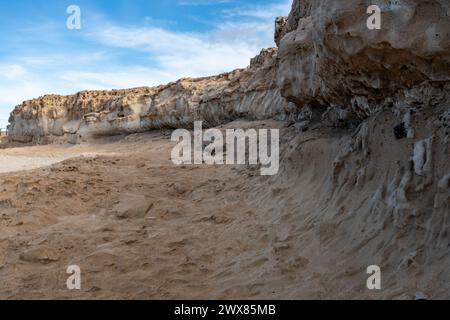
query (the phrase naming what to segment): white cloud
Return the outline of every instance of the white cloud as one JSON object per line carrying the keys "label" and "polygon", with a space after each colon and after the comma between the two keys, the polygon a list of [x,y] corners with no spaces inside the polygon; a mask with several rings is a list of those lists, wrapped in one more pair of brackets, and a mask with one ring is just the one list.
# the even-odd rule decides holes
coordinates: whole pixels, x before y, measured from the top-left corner
{"label": "white cloud", "polygon": [[113,71],[86,72],[82,71],[69,71],[59,76],[66,83],[77,90],[84,90],[88,88],[91,90],[97,90],[112,89],[127,88],[145,86],[154,86],[172,81],[178,79],[171,74],[161,70],[141,67],[133,67],[129,68],[118,68]]}
{"label": "white cloud", "polygon": [[197,6],[214,5],[228,3],[233,2],[233,0],[181,0],[177,2],[179,5],[190,6]]}
{"label": "white cloud", "polygon": [[[274,3],[267,5],[250,5],[222,11],[222,17],[211,27],[209,32],[197,33],[176,32],[154,26],[140,27],[127,27],[104,23],[98,28],[90,33],[89,37],[109,47],[136,50],[149,54],[149,61],[154,62],[159,71],[171,74],[177,78],[187,76],[205,76],[219,73],[247,66],[251,58],[258,54],[262,48],[274,46],[274,25],[275,17],[289,13],[292,0],[285,0],[281,3]],[[204,5],[218,2],[216,0],[194,0],[190,1],[182,0],[178,3],[189,5]]]}
{"label": "white cloud", "polygon": [[156,27],[130,28],[112,25],[100,28],[89,35],[106,46],[138,50],[149,54],[149,60],[155,63],[159,69],[180,77],[189,76],[193,77],[211,75],[247,66],[251,58],[255,56],[262,48],[273,46],[273,24],[265,22],[222,22],[209,32],[202,34],[173,32]]}
{"label": "white cloud", "polygon": [[255,6],[250,5],[229,9],[223,10],[224,14],[229,17],[249,17],[261,19],[271,19],[278,16],[286,16],[289,12],[291,8],[292,0],[285,0],[280,3],[275,3],[267,5]]}
{"label": "white cloud", "polygon": [[5,128],[7,124],[7,120],[9,116],[9,111],[12,107],[22,101],[34,96],[39,95],[48,88],[42,87],[40,82],[36,81],[23,66],[15,64],[8,65],[6,64],[0,64],[0,74],[2,74],[2,78],[0,80],[0,128]]}
{"label": "white cloud", "polygon": [[11,64],[13,65],[0,65],[0,74],[6,79],[13,79],[18,78],[25,77],[27,74],[26,70],[21,65],[15,64]]}

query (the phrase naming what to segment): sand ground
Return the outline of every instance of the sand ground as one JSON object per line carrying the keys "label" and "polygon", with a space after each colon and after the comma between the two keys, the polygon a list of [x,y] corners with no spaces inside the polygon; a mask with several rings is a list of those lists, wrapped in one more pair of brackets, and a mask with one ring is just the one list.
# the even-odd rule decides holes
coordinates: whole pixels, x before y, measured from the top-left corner
{"label": "sand ground", "polygon": [[[101,140],[88,144],[74,146],[68,145],[33,146],[0,150],[1,183],[0,206],[0,224],[2,231],[0,238],[0,276],[3,280],[0,290],[0,298],[228,298],[238,295],[252,297],[258,295],[258,284],[244,289],[232,279],[233,257],[245,251],[248,245],[244,237],[255,235],[241,233],[242,229],[258,224],[256,208],[248,207],[239,186],[246,181],[237,168],[225,167],[176,167],[170,160],[170,153],[173,146],[168,137],[157,133],[150,133],[121,138]],[[76,264],[82,269],[82,291],[69,292],[66,287],[66,267]],[[257,266],[264,260],[246,261]],[[217,286],[216,281],[231,282],[223,286]]]}
{"label": "sand ground", "polygon": [[[169,160],[173,144],[167,134],[157,132],[102,139],[78,145],[25,146],[0,150],[0,299],[73,299],[105,299],[109,298],[142,299],[302,299],[369,298],[414,299],[418,292],[430,298],[447,298],[449,290],[448,217],[440,211],[430,214],[428,194],[409,199],[416,202],[415,223],[401,221],[411,218],[410,210],[392,212],[386,201],[375,197],[380,186],[388,185],[400,173],[397,162],[407,163],[411,146],[407,141],[389,141],[381,134],[375,134],[370,142],[372,162],[366,159],[367,153],[361,152],[348,156],[345,169],[335,166],[333,162],[353,135],[313,132],[301,134],[283,129],[281,173],[275,177],[260,177],[258,168],[246,166],[176,166]],[[383,291],[368,291],[366,285],[366,267],[376,263],[383,268]],[[82,273],[82,289],[71,291],[66,287],[68,265],[79,265]],[[442,171],[450,169],[445,158],[436,158],[436,167]],[[374,123],[374,129],[383,132],[392,125],[387,117],[385,128]],[[364,177],[359,168],[366,160]],[[445,203],[436,210],[447,210]],[[441,198],[448,202],[446,192]]]}

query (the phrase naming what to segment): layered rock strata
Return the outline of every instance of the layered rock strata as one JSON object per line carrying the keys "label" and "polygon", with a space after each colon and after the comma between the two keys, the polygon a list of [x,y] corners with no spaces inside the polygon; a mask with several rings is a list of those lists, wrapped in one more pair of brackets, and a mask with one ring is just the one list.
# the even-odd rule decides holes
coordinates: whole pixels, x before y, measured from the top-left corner
{"label": "layered rock strata", "polygon": [[59,140],[76,142],[94,136],[136,133],[156,129],[190,127],[196,119],[203,121],[205,126],[213,126],[239,118],[256,120],[273,118],[283,120],[291,113],[295,111],[296,107],[281,97],[275,81],[277,48],[263,50],[258,56],[251,60],[249,67],[216,76],[195,79],[185,78],[169,84],[156,87],[146,87],[123,90],[103,91],[86,91],[68,96],[49,95],[25,102],[15,108],[10,118],[9,138],[14,141],[27,142],[45,142]]}

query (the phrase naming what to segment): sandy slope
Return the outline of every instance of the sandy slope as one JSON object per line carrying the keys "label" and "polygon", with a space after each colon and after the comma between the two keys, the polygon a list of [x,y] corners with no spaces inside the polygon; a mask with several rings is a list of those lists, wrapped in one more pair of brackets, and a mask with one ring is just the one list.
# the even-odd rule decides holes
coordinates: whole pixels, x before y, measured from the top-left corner
{"label": "sandy slope", "polygon": [[[175,167],[169,160],[172,143],[161,133],[140,134],[75,146],[57,145],[0,150],[0,155],[68,157],[72,159],[31,171],[0,174],[0,279],[0,298],[261,298],[413,298],[419,291],[431,298],[449,298],[448,193],[443,193],[444,205],[430,213],[429,198],[433,192],[424,192],[421,198],[414,198],[415,217],[408,211],[393,211],[382,198],[376,199],[377,190],[391,182],[401,162],[408,160],[411,144],[407,141],[389,141],[392,132],[382,135],[391,125],[389,118],[384,126],[372,127],[371,158],[367,160],[363,149],[347,156],[346,165],[340,172],[333,163],[348,142],[356,138],[352,134],[324,128],[299,135],[292,129],[283,129],[283,155],[280,175],[273,177],[261,177],[256,167]],[[375,293],[366,289],[366,267],[377,263],[383,270],[383,290]],[[82,272],[82,291],[66,290],[66,267],[72,264],[80,265]],[[445,158],[436,160],[436,175],[450,170]],[[365,161],[366,174],[357,184],[354,175]]]}
{"label": "sandy slope", "polygon": [[[172,143],[160,135],[145,134],[133,136],[114,142],[110,141],[77,147],[57,146],[34,147],[2,150],[2,154],[29,155],[31,160],[38,154],[52,154],[58,157],[72,157],[95,151],[98,156],[73,158],[62,163],[32,171],[2,174],[0,204],[2,233],[0,237],[0,276],[3,280],[0,298],[64,298],[69,297],[92,298],[136,298],[209,297],[213,291],[216,297],[229,295],[227,287],[220,289],[213,282],[227,277],[220,266],[229,258],[242,251],[245,244],[240,233],[241,223],[249,224],[257,218],[254,208],[243,205],[238,186],[246,181],[229,167],[176,168],[169,160]],[[72,293],[65,288],[65,270],[68,264],[79,264],[83,273],[83,291]]]}

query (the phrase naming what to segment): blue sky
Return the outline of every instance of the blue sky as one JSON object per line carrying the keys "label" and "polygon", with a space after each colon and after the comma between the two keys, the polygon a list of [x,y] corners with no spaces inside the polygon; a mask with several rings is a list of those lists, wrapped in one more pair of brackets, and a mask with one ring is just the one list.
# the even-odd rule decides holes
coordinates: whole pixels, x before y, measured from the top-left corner
{"label": "blue sky", "polygon": [[[219,73],[248,65],[249,60],[263,48],[273,46],[274,17],[288,14],[291,0],[162,0],[158,1],[144,0],[15,0],[0,2],[0,128],[6,127],[9,114],[13,107],[25,100],[51,93],[70,94],[82,90],[124,88],[165,83],[187,76],[205,76]],[[77,5],[81,8],[82,30],[70,30],[66,28],[66,21],[69,16],[65,11],[69,5]]]}

